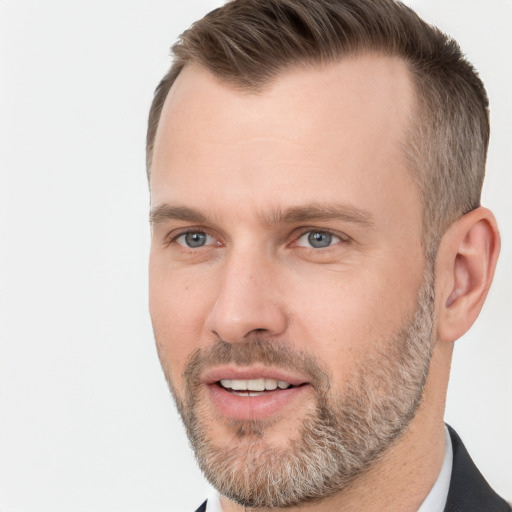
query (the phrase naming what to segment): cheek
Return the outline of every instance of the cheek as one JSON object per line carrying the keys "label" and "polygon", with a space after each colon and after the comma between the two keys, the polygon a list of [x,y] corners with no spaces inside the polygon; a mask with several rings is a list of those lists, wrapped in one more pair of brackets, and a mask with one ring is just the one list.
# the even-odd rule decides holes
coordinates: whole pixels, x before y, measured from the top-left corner
{"label": "cheek", "polygon": [[379,349],[385,349],[394,339],[395,334],[408,320],[415,308],[417,290],[421,283],[416,276],[409,281],[405,289],[397,279],[385,277],[377,272],[369,272],[361,274],[331,276],[324,280],[315,280],[315,285],[311,287],[311,281],[302,284],[295,289],[293,297],[301,297],[295,304],[293,312],[294,321],[290,338],[296,343],[301,344],[300,349],[314,354],[324,366],[330,370],[334,385],[342,386],[358,368],[363,360]]}
{"label": "cheek", "polygon": [[173,271],[152,258],[149,271],[149,309],[156,341],[160,358],[165,370],[177,385],[185,368],[186,363],[192,352],[199,347],[206,309],[206,292],[200,282],[187,280],[181,276],[179,272]]}

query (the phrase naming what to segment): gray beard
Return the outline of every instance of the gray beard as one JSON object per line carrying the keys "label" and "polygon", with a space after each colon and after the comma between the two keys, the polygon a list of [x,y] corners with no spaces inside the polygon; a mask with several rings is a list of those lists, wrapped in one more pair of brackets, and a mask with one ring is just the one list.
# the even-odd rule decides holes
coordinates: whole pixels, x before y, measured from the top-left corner
{"label": "gray beard", "polygon": [[[418,292],[416,309],[397,333],[384,343],[375,343],[381,349],[361,359],[341,394],[335,396],[330,390],[328,372],[309,354],[292,350],[289,344],[255,338],[247,342],[231,344],[221,341],[205,349],[199,349],[191,355],[185,373],[184,398],[180,397],[175,390],[160,350],[160,356],[165,374],[199,464],[208,481],[223,495],[243,506],[254,508],[283,508],[321,499],[340,492],[377,462],[385,451],[400,437],[416,414],[422,399],[434,346],[433,333],[434,299],[433,274],[430,270]],[[234,440],[228,444],[215,444],[208,433],[216,426],[209,421],[208,410],[201,398],[199,378],[205,368],[228,363],[240,365],[260,364],[286,369],[297,369],[307,376],[315,392],[315,408],[297,426],[297,439],[291,439],[286,447],[276,447],[266,440],[265,431],[273,424],[272,420],[226,420],[226,424],[232,429]]]}

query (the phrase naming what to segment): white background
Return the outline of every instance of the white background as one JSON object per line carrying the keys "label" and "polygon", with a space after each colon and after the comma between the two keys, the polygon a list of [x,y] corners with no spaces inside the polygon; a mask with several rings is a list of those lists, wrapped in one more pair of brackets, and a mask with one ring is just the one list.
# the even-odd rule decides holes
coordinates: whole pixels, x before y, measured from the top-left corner
{"label": "white background", "polygon": [[[191,511],[201,503],[207,489],[194,461],[167,390],[154,349],[147,304],[148,196],[144,165],[145,123],[154,87],[169,65],[169,46],[190,23],[218,5],[220,1],[134,0],[0,0],[0,450],[0,512]],[[503,233],[503,250],[493,289],[482,314],[472,331],[457,343],[446,419],[458,430],[484,475],[501,494],[512,500],[512,177],[512,2],[508,0],[410,0],[422,16],[454,35],[481,73],[491,98],[492,136],[484,201],[495,212]]]}

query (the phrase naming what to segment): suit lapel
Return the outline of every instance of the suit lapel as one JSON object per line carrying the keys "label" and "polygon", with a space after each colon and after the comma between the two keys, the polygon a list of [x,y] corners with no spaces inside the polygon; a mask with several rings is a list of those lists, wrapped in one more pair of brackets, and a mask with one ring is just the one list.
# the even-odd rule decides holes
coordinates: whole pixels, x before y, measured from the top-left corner
{"label": "suit lapel", "polygon": [[206,512],[206,506],[207,502],[206,501],[194,512]]}
{"label": "suit lapel", "polygon": [[459,437],[452,428],[448,426],[453,448],[453,464],[449,490],[446,506],[443,512],[508,512],[511,510],[507,503],[494,492],[479,471],[472,460]]}

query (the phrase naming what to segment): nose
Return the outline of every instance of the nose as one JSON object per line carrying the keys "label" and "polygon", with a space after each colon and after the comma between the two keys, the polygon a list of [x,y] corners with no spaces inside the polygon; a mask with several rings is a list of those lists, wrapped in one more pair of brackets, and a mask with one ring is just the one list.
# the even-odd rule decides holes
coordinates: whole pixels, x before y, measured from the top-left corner
{"label": "nose", "polygon": [[247,254],[248,250],[245,254],[231,254],[223,263],[223,267],[219,277],[216,299],[206,321],[206,327],[219,338],[230,343],[242,342],[255,335],[269,337],[280,335],[284,333],[287,327],[288,320],[284,302],[279,283],[282,274],[279,270],[278,263],[271,261],[271,257],[261,254]]}

